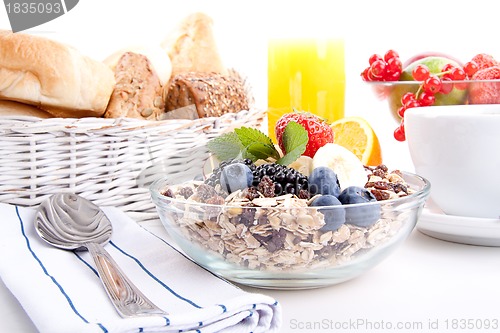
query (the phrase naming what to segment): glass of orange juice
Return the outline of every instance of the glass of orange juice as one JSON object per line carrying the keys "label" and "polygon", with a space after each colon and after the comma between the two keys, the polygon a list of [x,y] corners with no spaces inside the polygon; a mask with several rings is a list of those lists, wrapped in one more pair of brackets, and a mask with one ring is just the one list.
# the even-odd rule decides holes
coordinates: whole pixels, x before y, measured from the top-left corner
{"label": "glass of orange juice", "polygon": [[274,129],[276,122],[283,114],[297,110],[313,113],[330,123],[344,116],[345,92],[345,82],[344,43],[343,39],[327,38],[281,38],[279,39],[270,39],[268,45],[268,126],[269,136],[275,140],[275,133]]}

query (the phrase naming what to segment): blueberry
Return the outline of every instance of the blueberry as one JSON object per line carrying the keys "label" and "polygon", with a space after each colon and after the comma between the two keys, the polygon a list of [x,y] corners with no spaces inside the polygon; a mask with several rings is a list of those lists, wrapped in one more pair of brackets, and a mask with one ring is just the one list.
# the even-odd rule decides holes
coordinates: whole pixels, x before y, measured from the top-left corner
{"label": "blueberry", "polygon": [[234,163],[223,167],[220,178],[220,184],[223,189],[230,193],[250,187],[253,181],[253,174],[250,168],[246,165],[242,163]]}
{"label": "blueberry", "polygon": [[[333,231],[337,230],[340,226],[344,224],[346,220],[345,210],[339,207],[334,208],[322,208],[318,209],[324,216],[326,224],[320,229],[323,231]],[[314,200],[311,204],[311,206],[342,206],[341,202],[333,195],[321,195]]]}
{"label": "blueberry", "polygon": [[338,197],[340,193],[340,185],[336,173],[331,169],[327,167],[318,167],[313,169],[309,177],[309,191],[312,195],[316,194],[331,195]]}
{"label": "blueberry", "polygon": [[[375,223],[380,217],[380,206],[376,204],[370,204],[372,205],[350,207],[346,206],[346,223],[362,227],[368,227]],[[340,194],[338,198],[343,205],[367,203],[377,201],[373,194],[368,190],[362,187],[355,186],[351,186],[344,189]]]}

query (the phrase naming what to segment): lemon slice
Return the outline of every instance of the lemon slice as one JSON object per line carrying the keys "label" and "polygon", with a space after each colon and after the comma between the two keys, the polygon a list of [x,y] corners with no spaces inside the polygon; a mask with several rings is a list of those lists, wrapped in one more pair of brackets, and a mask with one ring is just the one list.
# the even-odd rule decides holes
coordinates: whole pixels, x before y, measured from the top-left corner
{"label": "lemon slice", "polygon": [[328,143],[317,151],[312,161],[313,169],[322,166],[331,168],[337,175],[342,190],[350,186],[357,186],[364,187],[367,181],[367,174],[363,165],[356,155],[346,148],[334,143]]}

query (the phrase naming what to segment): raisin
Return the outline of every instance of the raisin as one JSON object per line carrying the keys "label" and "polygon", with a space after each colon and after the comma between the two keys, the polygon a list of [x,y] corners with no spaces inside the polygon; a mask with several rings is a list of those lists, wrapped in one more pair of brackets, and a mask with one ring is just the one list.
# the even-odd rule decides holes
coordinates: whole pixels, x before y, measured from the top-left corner
{"label": "raisin", "polygon": [[374,189],[372,189],[371,192],[375,197],[377,200],[378,201],[386,200],[390,198],[390,194],[382,190]]}
{"label": "raisin", "polygon": [[161,193],[161,194],[167,197],[173,198],[174,196],[172,190],[169,188],[168,188]]}
{"label": "raisin", "polygon": [[190,197],[194,192],[192,188],[190,187],[184,187],[179,190],[179,195],[183,196],[186,199]]}
{"label": "raisin", "polygon": [[259,197],[259,194],[256,188],[254,187],[250,187],[245,189],[244,189],[242,194],[243,194],[244,197],[251,201],[254,199]]}
{"label": "raisin", "polygon": [[275,195],[275,185],[274,183],[269,176],[263,176],[257,187],[257,190],[265,197],[274,197]]}
{"label": "raisin", "polygon": [[196,192],[197,196],[199,197],[200,201],[206,203],[207,200],[215,196],[217,196],[217,194],[214,188],[211,186],[204,184],[202,184],[197,187]]}

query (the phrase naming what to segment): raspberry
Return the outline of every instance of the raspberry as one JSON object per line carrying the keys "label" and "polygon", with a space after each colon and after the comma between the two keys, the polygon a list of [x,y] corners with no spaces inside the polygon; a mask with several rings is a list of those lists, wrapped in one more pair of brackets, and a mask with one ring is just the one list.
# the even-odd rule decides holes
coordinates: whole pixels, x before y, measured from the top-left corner
{"label": "raspberry", "polygon": [[470,60],[474,62],[475,62],[478,67],[478,71],[479,70],[490,67],[499,65],[499,63],[490,55],[484,53],[480,53],[475,56]]}
{"label": "raspberry", "polygon": [[[471,82],[469,89],[469,100],[470,104],[500,104],[500,83],[492,82]],[[473,75],[472,80],[487,80],[500,79],[500,66],[491,66],[493,67],[484,68],[479,70]]]}

